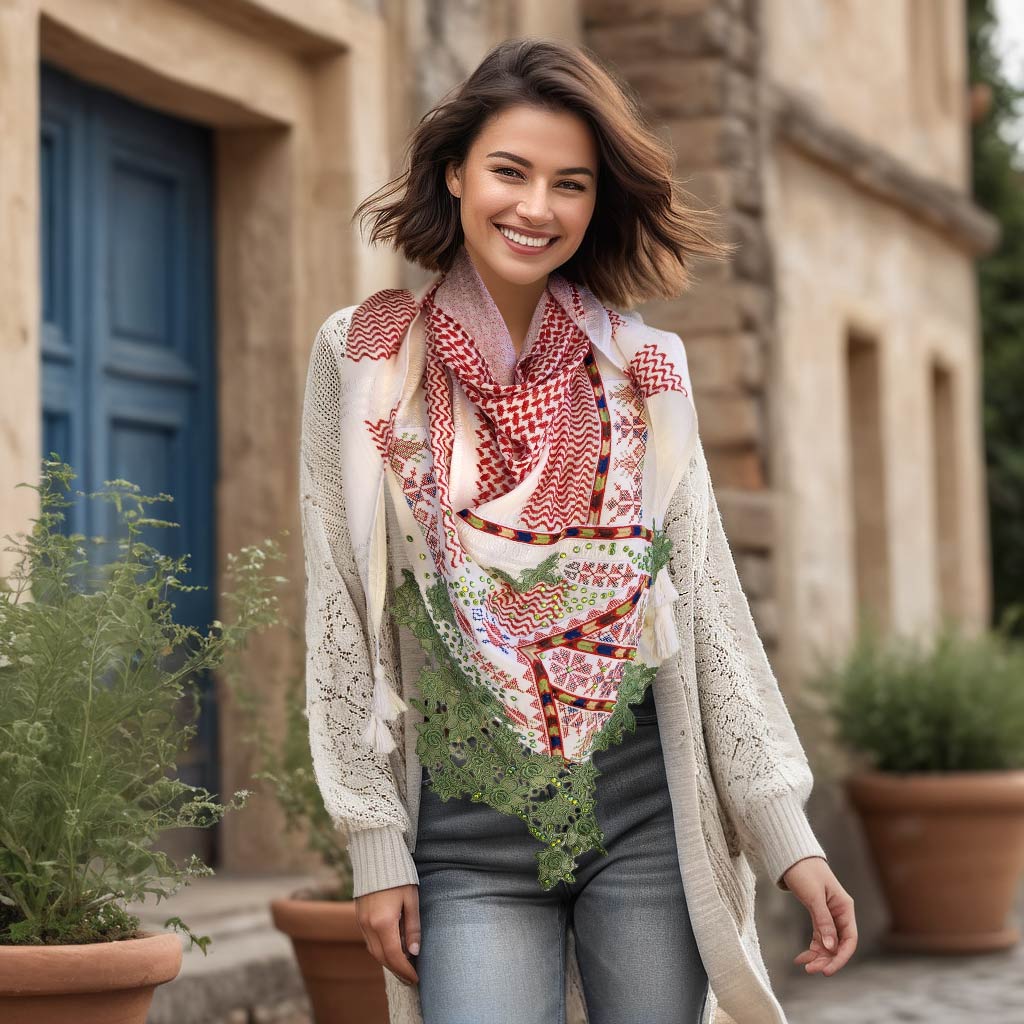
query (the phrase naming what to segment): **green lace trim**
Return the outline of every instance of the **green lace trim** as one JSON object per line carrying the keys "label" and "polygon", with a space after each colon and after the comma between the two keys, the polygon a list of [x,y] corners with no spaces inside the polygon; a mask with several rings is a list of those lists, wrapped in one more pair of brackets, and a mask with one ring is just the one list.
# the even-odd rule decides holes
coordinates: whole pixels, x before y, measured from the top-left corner
{"label": "green lace trim", "polygon": [[656,577],[661,568],[669,563],[673,541],[668,537],[667,528],[654,529],[650,551],[649,572],[652,580]]}
{"label": "green lace trim", "polygon": [[[447,585],[443,579],[428,588],[426,603],[411,570],[403,569],[404,582],[395,590],[391,616],[414,634],[429,658],[418,680],[421,699],[411,698],[409,703],[422,713],[424,721],[417,724],[416,754],[429,772],[431,789],[443,800],[466,797],[522,819],[543,848],[536,853],[541,888],[549,890],[560,881],[573,882],[577,858],[593,848],[607,856],[595,811],[595,781],[600,772],[591,760],[569,765],[560,757],[525,750],[498,696],[475,673],[473,679],[453,660],[434,622],[446,622],[457,629]],[[633,660],[623,671],[616,706],[591,743],[594,752],[623,741],[626,732],[636,732],[635,717],[629,705],[640,703],[658,669]],[[651,576],[667,561],[671,540],[657,534],[651,549]],[[546,579],[547,568],[544,562],[534,572],[534,583]]]}

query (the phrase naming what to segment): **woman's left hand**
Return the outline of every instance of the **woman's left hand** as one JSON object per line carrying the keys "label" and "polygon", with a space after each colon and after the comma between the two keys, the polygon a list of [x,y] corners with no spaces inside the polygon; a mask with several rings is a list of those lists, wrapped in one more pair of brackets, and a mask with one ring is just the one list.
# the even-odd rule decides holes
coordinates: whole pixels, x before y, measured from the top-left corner
{"label": "woman's left hand", "polygon": [[808,949],[794,957],[794,963],[804,964],[808,973],[820,972],[828,976],[842,968],[851,957],[857,945],[857,929],[854,910],[854,900],[839,883],[826,860],[819,856],[811,856],[796,862],[783,875],[783,881],[809,911],[812,924],[812,937]]}

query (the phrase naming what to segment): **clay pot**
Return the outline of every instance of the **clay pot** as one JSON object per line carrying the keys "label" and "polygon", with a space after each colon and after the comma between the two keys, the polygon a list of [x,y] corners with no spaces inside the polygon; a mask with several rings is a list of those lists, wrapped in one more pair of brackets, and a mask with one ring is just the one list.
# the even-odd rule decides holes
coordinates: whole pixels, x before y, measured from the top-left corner
{"label": "clay pot", "polygon": [[290,937],[311,1005],[316,1024],[388,1024],[389,1018],[383,968],[370,954],[356,919],[355,902],[310,898],[282,898],[271,901],[272,918],[275,926]]}
{"label": "clay pot", "polygon": [[1020,931],[1008,923],[1024,865],[1024,771],[921,773],[887,773],[870,771],[851,776],[845,782],[848,795],[861,818],[890,913],[890,930],[882,939],[888,949],[932,953],[973,953],[1010,948],[1020,941]]}
{"label": "clay pot", "polygon": [[74,945],[0,946],[0,1021],[9,1024],[145,1024],[155,987],[176,978],[182,964],[182,946],[178,934],[142,932],[139,938]]}

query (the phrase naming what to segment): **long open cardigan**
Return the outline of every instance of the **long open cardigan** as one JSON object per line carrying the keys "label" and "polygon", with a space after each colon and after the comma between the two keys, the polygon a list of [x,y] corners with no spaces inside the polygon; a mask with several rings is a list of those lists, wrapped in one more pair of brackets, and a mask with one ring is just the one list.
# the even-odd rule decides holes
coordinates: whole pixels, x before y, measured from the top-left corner
{"label": "long open cardigan", "polygon": [[[826,855],[808,823],[804,809],[813,785],[812,773],[752,619],[725,534],[699,437],[664,520],[673,544],[669,573],[680,598],[672,603],[680,647],[660,668],[653,683],[686,905],[711,987],[701,1024],[730,1018],[738,1024],[785,1024],[785,1013],[773,992],[756,933],[754,860],[783,891],[782,873],[801,858]],[[419,881],[414,861],[421,776],[415,745],[420,714],[412,707],[389,724],[397,746],[388,754],[369,749],[359,738],[374,698],[373,640],[364,587],[353,551],[347,506],[368,498],[343,493],[340,463],[348,329],[355,305],[328,316],[317,334],[309,363],[302,422],[300,487],[306,574],[307,711],[314,770],[328,813],[348,841],[356,895]],[[398,633],[388,613],[395,583],[400,581],[399,544],[387,543],[389,580],[379,625],[380,659],[386,677],[405,700],[414,695],[425,655],[405,629]],[[384,970],[391,1024],[422,1024],[418,990]],[[572,930],[567,931],[566,1005],[570,1024],[587,1022]],[[396,519],[388,506],[385,540],[395,539]],[[417,302],[429,284],[410,297]]]}

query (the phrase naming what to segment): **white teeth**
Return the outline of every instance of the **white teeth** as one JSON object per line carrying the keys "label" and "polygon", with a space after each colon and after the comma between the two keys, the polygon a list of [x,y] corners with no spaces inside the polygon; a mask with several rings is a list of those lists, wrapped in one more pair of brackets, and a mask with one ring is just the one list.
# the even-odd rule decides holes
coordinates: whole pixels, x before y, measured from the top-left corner
{"label": "white teeth", "polygon": [[552,239],[539,239],[525,236],[505,227],[496,225],[501,233],[517,243],[533,247],[543,247],[549,244]]}

